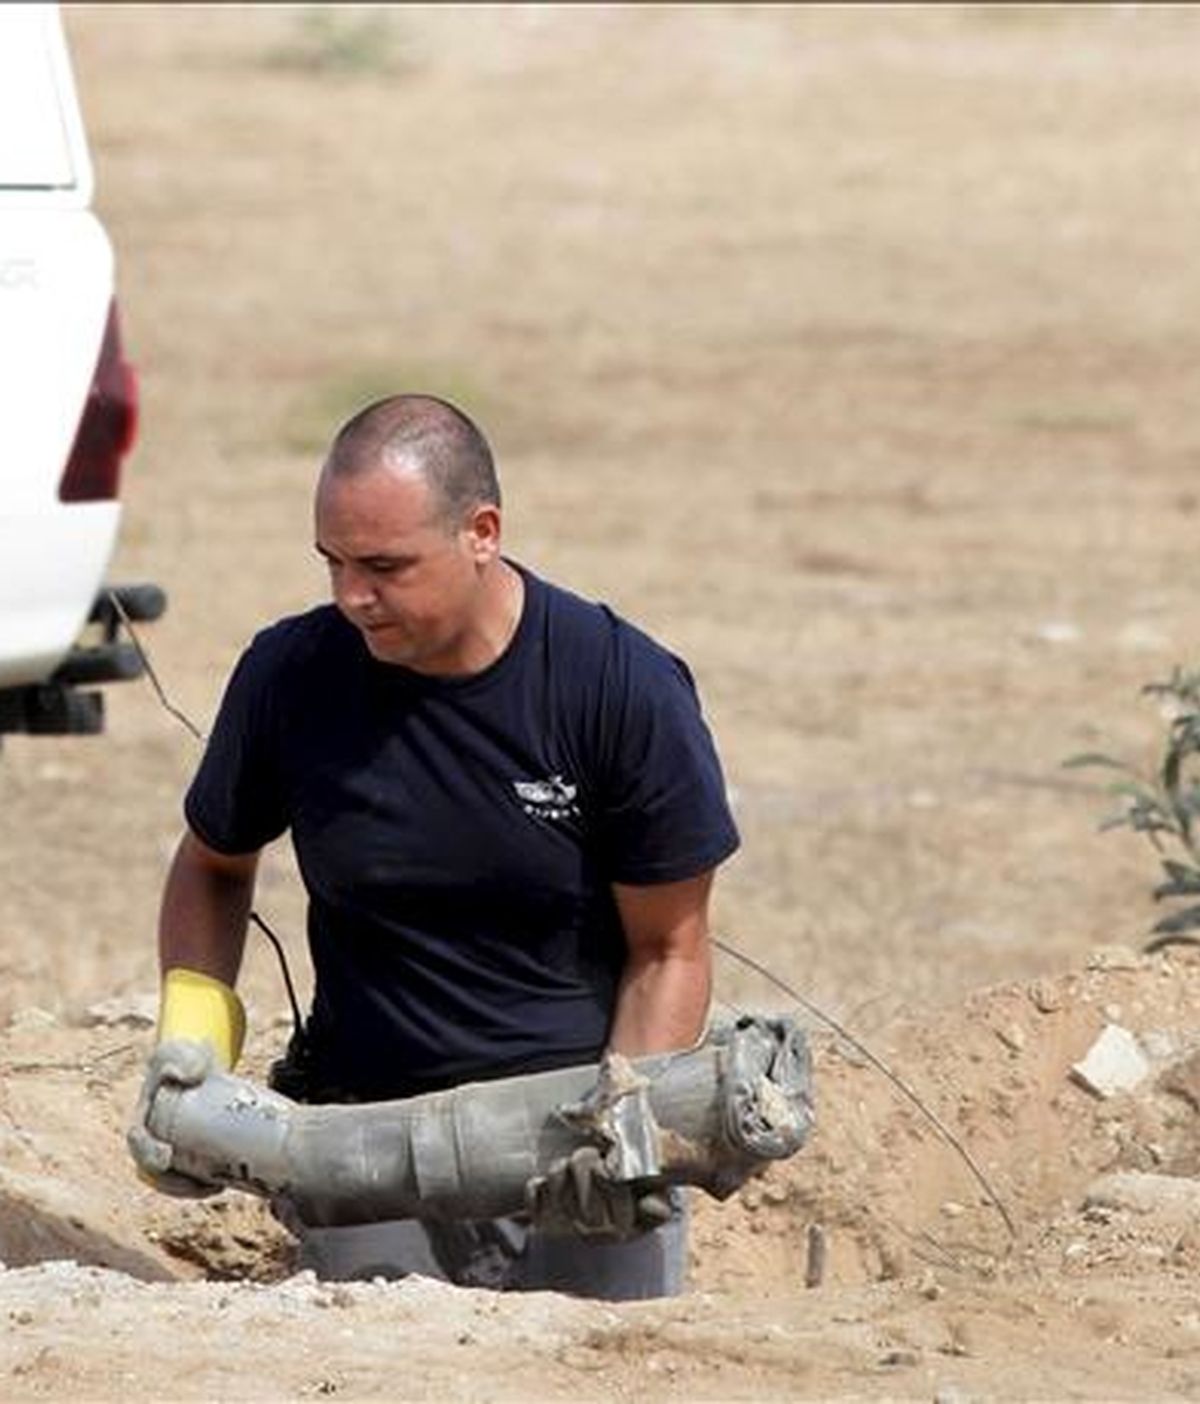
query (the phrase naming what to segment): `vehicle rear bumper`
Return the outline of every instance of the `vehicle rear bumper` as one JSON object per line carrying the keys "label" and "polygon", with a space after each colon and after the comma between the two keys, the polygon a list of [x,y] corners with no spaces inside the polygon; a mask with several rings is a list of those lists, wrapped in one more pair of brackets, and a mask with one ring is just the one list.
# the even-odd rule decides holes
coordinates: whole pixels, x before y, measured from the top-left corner
{"label": "vehicle rear bumper", "polygon": [[55,503],[35,512],[0,516],[0,617],[0,689],[45,681],[67,654],[86,623],[97,593],[101,588],[116,539],[121,509],[118,501],[63,505]]}

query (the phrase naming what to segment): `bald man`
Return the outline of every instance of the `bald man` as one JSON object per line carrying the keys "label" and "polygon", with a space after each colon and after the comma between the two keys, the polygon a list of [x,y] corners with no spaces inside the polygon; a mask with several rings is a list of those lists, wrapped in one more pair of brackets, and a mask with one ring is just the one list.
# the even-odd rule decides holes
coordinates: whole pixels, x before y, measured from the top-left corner
{"label": "bald man", "polygon": [[[290,831],[309,901],[308,934],[316,980],[312,1011],[276,1081],[290,1094],[312,1102],[383,1100],[596,1060],[607,1047],[632,1056],[689,1047],[702,1035],[710,996],[709,899],[714,870],[738,845],[717,757],[686,665],[616,614],[546,582],[501,554],[501,496],[490,448],[460,409],[433,397],[401,394],[365,408],[338,431],[320,473],[315,498],[315,547],[328,568],[333,602],[263,630],[238,662],[184,808],[187,824],[164,889],[159,938],[163,979],[161,1046],[207,1045],[227,1067],[236,1059],[243,1021],[235,986],[261,849]],[[531,1188],[532,1216],[470,1224],[401,1223],[316,1231],[297,1224],[303,1263],[327,1278],[423,1271],[456,1282],[627,1299],[680,1291],[687,1243],[680,1200],[623,1202],[630,1192],[591,1163],[587,1185],[575,1166]],[[138,1121],[129,1142],[145,1174],[161,1175],[170,1154]],[[142,1108],[163,1070],[151,1063]]]}

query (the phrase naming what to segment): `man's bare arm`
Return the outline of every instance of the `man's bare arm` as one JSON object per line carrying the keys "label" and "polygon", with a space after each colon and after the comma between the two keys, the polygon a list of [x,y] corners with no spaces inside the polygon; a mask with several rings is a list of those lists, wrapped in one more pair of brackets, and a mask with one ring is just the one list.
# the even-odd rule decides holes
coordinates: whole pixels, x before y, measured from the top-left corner
{"label": "man's bare arm", "polygon": [[164,888],[159,925],[159,950],[161,970],[183,967],[204,973],[232,987],[236,981],[244,947],[247,923],[254,890],[259,853],[230,856],[218,853],[188,830],[180,841]]}
{"label": "man's bare arm", "polygon": [[683,881],[650,885],[614,884],[613,891],[627,941],[628,956],[621,980],[609,1046],[618,1052],[632,1056],[692,1047],[704,1031],[711,991],[711,951],[708,932],[708,905],[713,875],[711,871]]}

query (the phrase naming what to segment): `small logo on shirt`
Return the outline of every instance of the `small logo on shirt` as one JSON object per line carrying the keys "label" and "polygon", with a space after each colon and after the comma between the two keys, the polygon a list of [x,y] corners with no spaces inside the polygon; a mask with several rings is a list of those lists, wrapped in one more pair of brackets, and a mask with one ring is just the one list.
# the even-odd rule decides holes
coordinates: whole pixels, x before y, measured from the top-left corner
{"label": "small logo on shirt", "polygon": [[555,821],[579,817],[580,811],[574,801],[577,793],[577,786],[556,773],[545,780],[523,781],[514,781],[513,785],[524,811],[528,815]]}

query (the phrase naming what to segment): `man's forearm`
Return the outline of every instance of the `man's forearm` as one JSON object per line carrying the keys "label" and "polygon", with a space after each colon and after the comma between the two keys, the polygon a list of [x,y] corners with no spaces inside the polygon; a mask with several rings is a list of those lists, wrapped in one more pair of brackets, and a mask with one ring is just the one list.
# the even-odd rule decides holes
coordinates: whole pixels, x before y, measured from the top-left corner
{"label": "man's forearm", "polygon": [[187,834],[178,848],[164,889],[159,924],[159,950],[161,970],[183,967],[201,972],[232,986],[237,978],[245,942],[246,927],[253,896],[256,858],[221,860]]}
{"label": "man's forearm", "polygon": [[656,959],[634,959],[627,966],[620,985],[609,1047],[630,1057],[692,1047],[705,1031],[711,991],[711,966],[708,950],[684,954],[670,953]]}
{"label": "man's forearm", "polygon": [[614,885],[613,893],[626,937],[627,959],[620,983],[609,1040],[611,1049],[632,1056],[691,1048],[702,1035],[707,1017],[712,980],[707,908],[712,873],[701,873],[690,879],[655,885]]}

